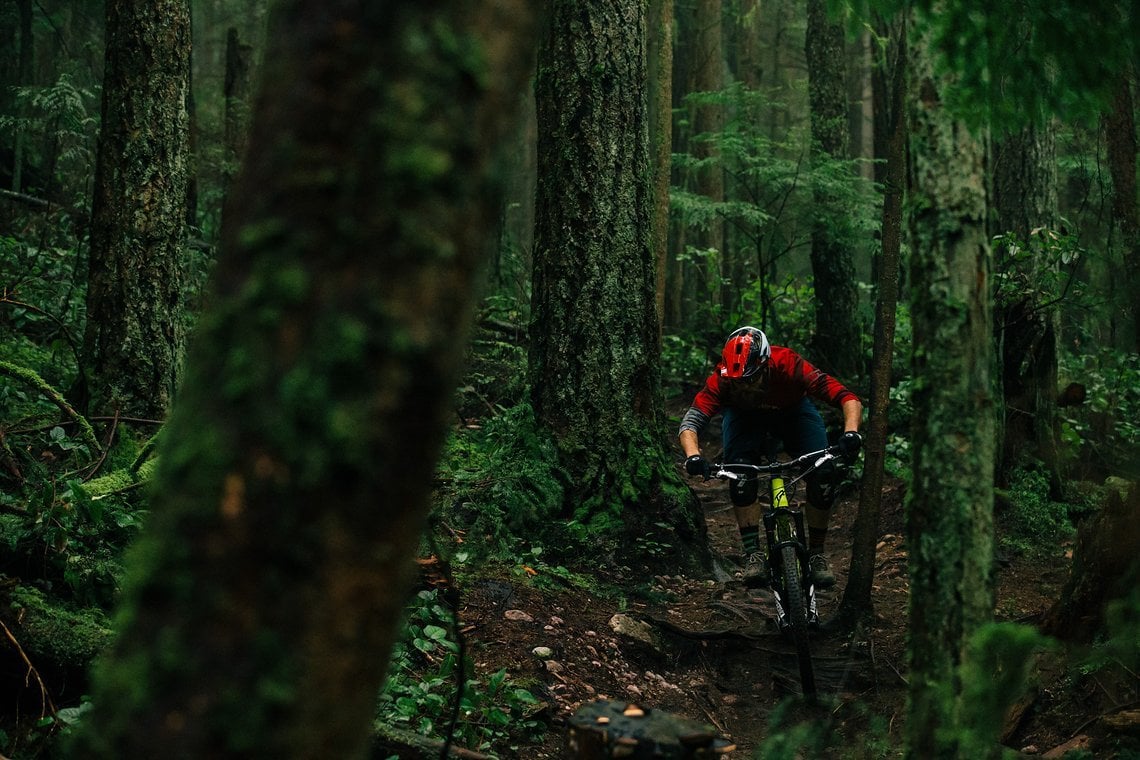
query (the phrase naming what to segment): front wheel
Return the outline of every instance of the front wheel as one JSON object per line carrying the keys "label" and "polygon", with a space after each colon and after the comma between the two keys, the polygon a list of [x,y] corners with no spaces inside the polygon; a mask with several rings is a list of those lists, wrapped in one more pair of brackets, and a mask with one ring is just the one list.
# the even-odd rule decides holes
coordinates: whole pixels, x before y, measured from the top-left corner
{"label": "front wheel", "polygon": [[807,594],[802,581],[800,560],[795,546],[784,546],[781,550],[781,557],[783,588],[783,599],[787,621],[787,630],[795,645],[804,697],[812,698],[815,694],[814,675],[810,652],[807,599]]}

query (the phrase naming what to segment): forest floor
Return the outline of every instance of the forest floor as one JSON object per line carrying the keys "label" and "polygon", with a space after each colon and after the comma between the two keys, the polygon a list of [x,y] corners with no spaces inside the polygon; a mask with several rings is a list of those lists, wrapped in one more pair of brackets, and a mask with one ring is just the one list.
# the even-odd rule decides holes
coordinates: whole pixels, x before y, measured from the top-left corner
{"label": "forest floor", "polygon": [[[902,482],[892,481],[884,489],[873,593],[873,622],[854,636],[813,632],[813,661],[823,706],[809,707],[789,697],[799,690],[794,650],[776,628],[770,590],[747,590],[733,572],[739,569],[739,539],[725,483],[693,481],[704,511],[716,568],[706,577],[651,575],[632,567],[595,567],[600,586],[642,590],[619,599],[569,586],[553,590],[513,578],[477,581],[461,591],[461,619],[477,672],[484,675],[504,667],[543,701],[551,728],[543,745],[519,748],[519,758],[567,758],[567,723],[576,710],[600,699],[627,702],[701,723],[736,748],[727,758],[783,757],[883,758],[900,756],[906,700],[906,641],[908,625],[908,587]],[[1120,711],[1120,695],[1104,680],[1074,678],[1068,669],[1040,660],[1034,689],[1010,711],[1002,743],[1026,756],[1060,757],[1069,749],[1087,749],[1094,758],[1112,757],[1101,720]],[[1003,557],[995,567],[997,585],[995,619],[1033,624],[1055,603],[1069,573],[1064,546],[1052,558]],[[839,583],[818,593],[820,618],[825,621],[838,607],[846,580],[857,494],[847,494],[834,509],[828,553]],[[836,736],[830,749],[796,753],[764,743],[808,720]],[[659,643],[651,647],[613,629],[616,615],[648,623]],[[540,646],[550,650],[545,659],[533,653]]]}

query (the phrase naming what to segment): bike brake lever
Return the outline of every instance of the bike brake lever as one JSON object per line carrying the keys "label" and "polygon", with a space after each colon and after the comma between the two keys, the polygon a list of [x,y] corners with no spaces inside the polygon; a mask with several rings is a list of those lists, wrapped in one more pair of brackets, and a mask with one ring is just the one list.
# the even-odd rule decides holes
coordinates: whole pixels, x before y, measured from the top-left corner
{"label": "bike brake lever", "polygon": [[837,460],[839,456],[828,451],[813,463],[812,469],[818,468],[830,461]]}

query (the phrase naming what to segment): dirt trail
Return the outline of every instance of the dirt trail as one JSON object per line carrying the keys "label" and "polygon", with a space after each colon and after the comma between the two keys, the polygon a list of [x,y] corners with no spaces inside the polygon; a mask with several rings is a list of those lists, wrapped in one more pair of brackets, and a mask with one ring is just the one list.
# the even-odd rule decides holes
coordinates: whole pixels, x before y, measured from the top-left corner
{"label": "dirt trail", "polygon": [[[799,688],[794,651],[776,629],[770,591],[746,589],[732,573],[739,568],[739,538],[724,482],[693,483],[705,513],[710,547],[719,559],[711,577],[654,576],[629,567],[603,568],[609,582],[629,590],[627,605],[571,588],[549,592],[515,582],[484,582],[464,591],[462,616],[479,673],[488,673],[504,667],[546,701],[553,728],[544,746],[523,748],[518,758],[565,758],[563,728],[576,708],[599,699],[625,700],[706,723],[737,745],[729,759],[748,759],[777,728],[786,729],[805,718],[822,719],[839,735],[873,741],[879,750],[867,749],[866,757],[883,757],[901,746],[906,694],[907,567],[901,482],[891,481],[884,489],[873,593],[874,614],[871,626],[852,637],[813,632],[813,660],[824,708],[790,707]],[[1024,701],[1009,728],[1009,745],[1043,752],[1081,736],[1106,700],[1097,697],[1097,685],[1064,686],[1065,672],[1042,674],[1040,686]],[[1034,562],[1014,557],[999,568],[996,618],[1031,623],[1056,599],[1067,572],[1063,561]],[[827,551],[838,580],[835,588],[819,592],[819,615],[825,621],[836,611],[846,580],[857,494],[846,494],[835,506]],[[661,641],[655,648],[614,632],[610,622],[617,615],[649,622]],[[545,661],[532,652],[538,646],[552,650]],[[844,757],[862,756],[847,744]]]}
{"label": "dirt trail", "polygon": [[[772,712],[800,688],[794,649],[776,629],[771,591],[746,589],[733,572],[738,569],[739,537],[724,483],[714,481],[694,484],[706,515],[709,545],[719,560],[711,577],[658,576],[646,579],[630,568],[613,568],[611,580],[639,589],[625,610],[614,603],[571,590],[555,593],[494,583],[465,592],[464,621],[470,625],[481,669],[505,665],[516,677],[541,682],[555,723],[562,723],[580,705],[598,699],[628,700],[705,722],[738,745],[731,758],[748,758],[770,732]],[[813,632],[813,652],[818,688],[836,722],[867,722],[869,713],[883,715],[886,726],[897,721],[904,695],[901,668],[905,627],[905,567],[891,525],[901,518],[901,500],[895,486],[888,492],[886,528],[879,559],[881,578],[875,589],[877,610],[875,626],[855,641]],[[837,607],[846,578],[850,523],[856,504],[849,496],[836,506],[829,554],[838,579],[836,588],[818,593],[821,618],[826,618]],[[650,623],[661,641],[657,648],[645,645],[611,630],[611,619],[618,613]],[[527,751],[526,757],[561,757],[561,740],[553,736],[548,748]],[[539,660],[531,651],[540,645],[554,650],[550,661]],[[526,612],[523,619],[507,610]]]}

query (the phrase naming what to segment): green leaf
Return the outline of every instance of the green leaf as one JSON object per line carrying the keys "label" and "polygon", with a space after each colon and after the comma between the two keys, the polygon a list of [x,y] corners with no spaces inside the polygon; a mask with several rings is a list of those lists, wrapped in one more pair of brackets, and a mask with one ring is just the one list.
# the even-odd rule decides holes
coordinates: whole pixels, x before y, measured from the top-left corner
{"label": "green leaf", "polygon": [[424,635],[436,641],[442,641],[447,639],[448,633],[446,629],[436,625],[425,625],[423,630]]}

